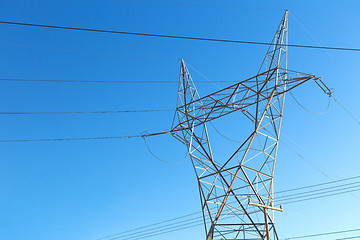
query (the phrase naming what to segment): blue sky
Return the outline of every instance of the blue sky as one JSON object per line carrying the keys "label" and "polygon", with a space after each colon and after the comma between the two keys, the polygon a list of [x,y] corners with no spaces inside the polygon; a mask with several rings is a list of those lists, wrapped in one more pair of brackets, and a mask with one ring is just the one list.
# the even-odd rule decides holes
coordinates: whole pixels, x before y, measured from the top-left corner
{"label": "blue sky", "polygon": [[[164,164],[150,155],[141,139],[8,143],[0,143],[0,231],[3,239],[72,240],[90,240],[197,211],[200,207],[195,175],[189,159],[178,165]],[[360,1],[210,1],[175,1],[163,0],[41,1],[3,1],[0,10],[1,20],[151,33],[270,42],[285,10],[289,8],[289,44],[317,45],[314,39],[326,46],[359,47]],[[177,81],[179,72],[179,58],[183,59],[211,80],[241,80],[256,74],[267,48],[263,46],[177,40],[0,25],[1,78],[100,80],[136,80]],[[283,145],[280,145],[275,177],[275,190],[282,190],[359,175],[360,164],[358,155],[360,128],[334,101],[325,115],[312,114],[301,109],[288,94],[286,101],[282,130],[284,141],[312,163],[306,162]],[[172,109],[176,106],[177,84],[45,83],[0,81],[0,112],[43,111],[78,111]],[[144,131],[153,132],[170,128],[173,114],[169,112],[153,113],[54,115],[1,115],[0,139],[31,139],[137,135]],[[281,238],[314,233],[356,228],[360,227],[358,219],[360,196],[346,194],[286,205],[284,213],[276,213],[277,228]],[[360,86],[359,53],[354,52],[288,48],[288,68],[322,76],[325,83],[335,90],[335,97],[360,119],[358,101]],[[169,135],[149,139],[149,147],[162,159],[175,162],[182,160],[185,154],[185,148]],[[302,104],[311,110],[321,112],[327,105],[327,97],[313,84],[306,84],[293,93]],[[202,226],[148,239],[203,239]],[[236,138],[236,131],[241,131],[240,123],[226,125],[219,122],[217,126],[224,134]],[[214,87],[210,84],[198,83],[200,95],[213,91]],[[205,80],[202,76],[190,68],[194,80]]]}

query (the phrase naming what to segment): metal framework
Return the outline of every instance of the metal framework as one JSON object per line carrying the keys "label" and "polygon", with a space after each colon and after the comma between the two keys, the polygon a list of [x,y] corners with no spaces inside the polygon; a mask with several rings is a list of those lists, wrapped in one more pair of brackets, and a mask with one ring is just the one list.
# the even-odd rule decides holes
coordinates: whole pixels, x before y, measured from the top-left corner
{"label": "metal framework", "polygon": [[[314,81],[327,93],[331,92],[320,79],[312,75],[287,70],[288,11],[286,11],[277,30],[263,61],[257,75],[204,97],[200,97],[184,61],[181,61],[176,117],[170,132],[174,137],[186,145],[197,177],[206,235],[206,239],[278,239],[274,224],[274,210],[283,210],[274,206],[273,181],[275,161],[276,160],[284,105],[285,93],[298,86],[308,81]],[[253,127],[249,136],[237,147],[236,151],[228,154],[223,153],[221,159],[214,159],[206,124],[213,120],[236,112],[243,114],[251,123]]]}

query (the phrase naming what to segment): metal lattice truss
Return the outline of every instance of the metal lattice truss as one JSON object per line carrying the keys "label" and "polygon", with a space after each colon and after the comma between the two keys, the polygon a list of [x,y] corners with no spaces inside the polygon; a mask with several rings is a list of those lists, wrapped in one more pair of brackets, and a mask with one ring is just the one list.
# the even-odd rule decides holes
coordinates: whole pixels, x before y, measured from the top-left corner
{"label": "metal lattice truss", "polygon": [[[286,12],[280,24],[257,75],[204,97],[200,97],[184,61],[181,59],[181,66],[176,117],[171,130],[171,134],[187,146],[197,176],[206,235],[206,239],[277,239],[274,223],[274,206],[273,179],[275,162],[277,155],[281,123],[283,114],[284,100],[286,92],[310,80],[322,81],[313,75],[303,74],[287,70],[287,51],[288,13]],[[236,112],[241,113],[254,125],[251,133],[236,150],[228,155],[224,154],[222,159],[214,159],[207,129],[207,123],[213,120]]]}

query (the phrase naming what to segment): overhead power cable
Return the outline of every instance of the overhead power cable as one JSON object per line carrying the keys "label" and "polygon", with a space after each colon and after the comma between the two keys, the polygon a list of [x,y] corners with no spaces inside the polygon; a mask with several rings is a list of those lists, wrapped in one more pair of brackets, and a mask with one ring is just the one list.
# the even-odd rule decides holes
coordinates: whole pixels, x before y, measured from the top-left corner
{"label": "overhead power cable", "polygon": [[158,1],[140,0],[117,0],[123,2],[136,3],[155,4],[171,5],[180,6],[200,7],[215,8],[224,8],[237,9],[256,10],[278,11],[285,11],[285,9],[268,8],[250,7],[234,5],[225,5],[213,4],[205,3],[207,4],[195,3],[191,2],[191,3],[182,2],[174,1]]}
{"label": "overhead power cable", "polygon": [[360,229],[349,229],[351,230],[346,230],[333,232],[321,233],[309,235],[299,236],[287,238],[283,239],[285,240],[289,240],[303,238],[316,237],[320,236],[331,235],[343,233],[347,233],[351,232],[360,231]]}
{"label": "overhead power cable", "polygon": [[342,182],[351,180],[358,179],[360,178],[360,176],[356,176],[354,177],[353,177],[337,180],[323,183],[312,185],[296,188],[280,191],[279,191],[274,194],[279,194],[281,193],[295,191],[305,189],[321,186],[328,185],[330,184]]}
{"label": "overhead power cable", "polygon": [[334,97],[333,96],[334,101],[350,116],[356,123],[360,125],[360,122],[349,110]]}
{"label": "overhead power cable", "polygon": [[338,238],[334,240],[346,240],[351,239],[360,238],[360,235],[356,236],[342,238]]}
{"label": "overhead power cable", "polygon": [[[33,79],[13,78],[0,78],[0,81],[10,81],[31,82],[49,82],[58,83],[56,82],[65,83],[117,83],[136,84],[178,84],[179,81],[164,81],[144,80],[76,80],[56,79]],[[217,80],[216,81],[212,81],[212,82],[221,83],[230,83],[235,82],[237,81]],[[200,80],[194,82],[198,83],[209,83],[209,81]]]}
{"label": "overhead power cable", "polygon": [[177,162],[172,162],[164,160],[160,158],[153,153],[148,145],[147,140],[146,142],[146,137],[143,137],[144,142],[147,149],[152,156],[160,161],[164,163],[170,164],[177,165],[185,161],[188,154],[188,150],[186,153],[183,159]]}
{"label": "overhead power cable", "polygon": [[[156,236],[152,234],[156,233],[156,235],[164,234],[172,231],[168,231],[166,230],[172,229],[176,229],[179,227],[188,226],[177,230],[180,230],[197,226],[199,226],[203,225],[203,221],[200,217],[196,217],[194,218],[188,219],[173,223],[165,225],[134,233],[120,236],[114,236],[111,238],[106,240],[111,240],[120,239],[122,240],[137,239],[140,237],[145,238],[153,236]],[[336,193],[310,198],[302,199],[300,195],[299,200],[290,202],[281,202],[281,204],[285,205],[287,204],[294,203],[311,200],[330,196],[337,195],[349,192],[351,191],[347,191],[345,192]],[[350,192],[359,191],[360,189],[357,189]],[[200,213],[202,212],[197,212]],[[140,236],[138,235],[141,234]]]}
{"label": "overhead power cable", "polygon": [[[339,61],[327,51],[325,51],[328,57],[338,66],[340,70],[342,70],[344,74],[348,76],[349,79],[353,82],[356,87],[360,89],[360,86],[358,82],[353,79],[355,78],[353,78]],[[295,20],[304,31],[305,32],[309,35],[318,46],[322,46],[322,44],[315,38],[313,34],[310,33],[310,32],[299,20],[292,12],[289,12],[293,17]]]}
{"label": "overhead power cable", "polygon": [[[1,25],[2,24],[33,27],[48,28],[55,29],[70,30],[92,32],[117,34],[139,36],[165,38],[176,39],[189,40],[206,41],[228,43],[243,44],[262,45],[271,46],[276,44],[266,42],[250,41],[237,40],[225,39],[214,38],[198,37],[187,36],[173,35],[160,34],[148,33],[135,32],[112,30],[89,28],[72,27],[55,25],[39,24],[22,22],[6,21],[0,21]],[[360,48],[335,47],[325,46],[304,45],[296,44],[287,44],[288,47],[319,49],[335,50],[344,51],[353,51],[360,52]]]}
{"label": "overhead power cable", "polygon": [[[320,194],[326,193],[330,193],[334,191],[334,187],[332,186],[328,187],[324,187],[319,190],[319,189],[312,190],[308,191],[304,191],[297,193],[293,193],[289,195],[278,197],[282,200],[296,197],[300,195],[303,196],[314,196]],[[360,187],[360,182],[358,181],[359,182],[355,182],[337,185],[336,188],[340,188],[340,190],[350,189],[353,188]],[[329,191],[324,191],[326,190],[331,190]],[[278,193],[279,192],[275,193],[278,194]],[[290,191],[285,191],[288,192]],[[321,193],[320,191],[321,189]],[[356,186],[353,186],[354,185]]]}
{"label": "overhead power cable", "polygon": [[[123,234],[136,231],[139,230],[144,230],[142,229],[151,227],[165,223],[171,222],[176,220],[186,218],[194,215],[199,214],[199,212],[195,212],[190,214],[189,214],[178,217],[177,217],[163,221],[151,224],[137,228],[121,232],[122,233],[118,233],[109,235],[96,239],[97,240],[101,240],[111,238],[117,236],[121,234]],[[189,220],[184,220],[187,221]]]}
{"label": "overhead power cable", "polygon": [[[338,195],[341,194],[353,192],[358,191],[360,191],[360,187],[359,183],[355,183],[359,185],[357,185],[348,187],[342,187],[338,189],[328,191],[324,191],[322,190],[326,190],[326,188],[322,189],[315,193],[310,193],[310,194],[306,192],[304,193],[294,194],[286,196],[280,197],[276,200],[282,200],[278,203],[281,204],[286,204],[293,203],[315,199]],[[321,190],[322,192],[318,192]]]}
{"label": "overhead power cable", "polygon": [[123,139],[138,138],[143,137],[140,135],[135,135],[131,136],[113,136],[97,137],[71,138],[58,138],[40,139],[20,139],[4,140],[0,140],[0,142],[32,142],[51,141],[70,141],[89,140],[96,140],[115,139]]}
{"label": "overhead power cable", "polygon": [[0,142],[37,142],[56,141],[72,141],[91,140],[98,140],[117,139],[124,139],[139,138],[143,138],[161,135],[166,134],[171,132],[169,131],[161,131],[163,132],[158,132],[148,133],[140,135],[111,136],[95,137],[91,137],[71,138],[54,138],[34,139],[14,139],[0,140]]}
{"label": "overhead power cable", "polygon": [[[127,231],[129,234],[124,235],[123,233],[113,234],[108,237],[104,237],[96,240],[104,239],[109,240],[114,240],[118,239],[123,240],[130,240],[141,239],[173,232],[190,228],[203,225],[203,220],[198,217],[194,217],[196,218],[186,219],[179,222],[171,223],[165,225],[152,228],[146,230],[138,231],[134,232],[131,230]],[[350,191],[345,192],[335,193],[327,195],[310,198],[302,199],[299,195],[299,200],[290,202],[281,202],[281,204],[288,204],[315,199],[346,193]],[[197,212],[190,215],[200,214],[202,212]],[[351,191],[359,191],[360,189]],[[147,227],[145,227],[137,229],[143,229]],[[162,221],[165,222],[170,222],[168,221]],[[156,224],[151,224],[154,225]],[[130,232],[134,233],[129,233]]]}
{"label": "overhead power cable", "polygon": [[78,111],[54,112],[0,112],[0,115],[32,115],[51,114],[101,114],[124,113],[142,113],[161,112],[166,112],[173,111],[175,110],[167,109],[150,109],[148,110],[126,110],[106,111]]}
{"label": "overhead power cable", "polygon": [[[120,136],[91,137],[71,138],[60,138],[38,139],[12,139],[0,140],[0,142],[31,142],[54,141],[70,141],[91,140],[95,140],[118,139],[126,139],[134,138],[147,137],[165,134],[170,132],[168,131],[159,132],[153,133],[146,135]],[[81,112],[0,112],[0,115],[11,114],[15,115],[28,114],[82,114],[89,113],[87,114],[104,113],[132,113],[151,112],[174,111],[169,109],[157,109],[153,110],[130,110],[108,111],[103,111]],[[331,96],[355,122],[360,125],[360,121],[334,97]],[[295,152],[300,157],[307,161],[307,160],[302,156],[281,140],[281,142],[285,145],[291,150]],[[319,169],[326,177],[327,175]],[[217,132],[219,131],[214,128]],[[309,162],[309,164],[313,164]]]}
{"label": "overhead power cable", "polygon": [[289,91],[289,92],[291,96],[298,105],[306,111],[307,111],[311,113],[321,115],[326,113],[329,109],[331,101],[329,100],[331,100],[331,96],[329,96],[328,102],[327,106],[325,110],[321,112],[315,112],[311,110],[310,110],[301,104],[295,97],[291,91]]}
{"label": "overhead power cable", "polygon": [[[299,192],[295,194],[293,193],[285,196],[277,197],[276,201],[284,201],[281,203],[286,204],[291,202],[285,202],[284,200],[291,198],[293,196],[298,195],[298,200],[291,203],[303,201],[325,197],[325,196],[343,194],[343,190],[349,189],[343,186],[357,184],[357,188],[359,187],[360,182],[359,180],[355,181],[357,182],[343,183],[352,180],[359,179],[360,176],[353,177],[317,184],[276,192],[275,194],[298,191],[299,190],[313,188],[317,188],[317,190],[314,191],[326,193],[329,191],[323,191],[329,189],[329,187],[318,188],[318,186],[328,185],[342,182],[342,184],[338,184],[332,187],[332,194],[327,194],[319,196],[312,198],[308,198],[308,196],[314,196],[308,194],[311,193],[315,190],[307,191],[303,192],[301,196]],[[152,234],[155,229],[157,233],[157,235],[163,234],[165,233],[157,230],[159,229],[171,226],[175,228],[181,227],[178,225],[185,223],[189,221],[193,221],[200,218],[198,217],[193,217],[194,215],[198,215],[202,212],[200,211],[171,219],[164,221],[152,224],[138,228],[115,234],[113,234],[96,240],[101,240],[110,238],[115,239],[121,239],[132,236],[139,237],[134,235],[146,233],[146,235]],[[202,225],[202,220],[199,220],[200,225]],[[193,227],[196,225],[185,227],[188,228]],[[351,191],[359,191],[360,189],[354,189],[356,190]],[[168,223],[164,225],[164,223]]]}
{"label": "overhead power cable", "polygon": [[342,238],[338,238],[335,240],[344,240],[353,239],[358,238],[356,239],[360,238],[360,235],[355,236]]}

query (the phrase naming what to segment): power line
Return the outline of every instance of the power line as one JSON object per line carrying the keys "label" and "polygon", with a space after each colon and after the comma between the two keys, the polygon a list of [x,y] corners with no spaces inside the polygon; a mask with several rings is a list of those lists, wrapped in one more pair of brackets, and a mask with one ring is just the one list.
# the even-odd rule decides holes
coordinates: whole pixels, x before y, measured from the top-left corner
{"label": "power line", "polygon": [[195,3],[191,3],[167,1],[160,1],[134,0],[119,0],[117,1],[132,3],[137,3],[156,4],[172,5],[181,6],[199,7],[225,8],[238,9],[255,10],[259,10],[278,11],[285,11],[285,9],[268,8],[250,7],[241,6],[235,5],[227,5],[211,4],[205,3],[207,4]]}
{"label": "power line", "polygon": [[[131,232],[142,229],[158,225],[165,223],[166,223],[180,219],[195,215],[199,213],[200,212],[195,212],[190,214],[189,214],[174,218],[159,222],[152,224],[137,228],[125,231],[120,233],[109,235],[97,239],[95,240],[100,240],[112,237],[117,236],[120,234],[128,233]],[[185,221],[187,221],[186,219]]]}
{"label": "power line", "polygon": [[[342,70],[355,85],[357,87],[360,89],[360,87],[359,83],[356,82],[353,78],[335,58],[327,51],[326,52],[327,56]],[[289,12],[293,17],[295,20],[304,31],[305,32],[309,35],[318,46],[322,46],[320,42],[315,38],[313,34],[311,34],[309,30],[301,23],[293,13]]]}
{"label": "power line", "polygon": [[[250,41],[237,40],[225,39],[213,38],[197,37],[174,35],[157,34],[149,33],[132,32],[124,31],[111,30],[88,28],[73,27],[54,25],[40,24],[20,22],[6,21],[0,21],[1,24],[13,25],[34,27],[49,28],[55,29],[70,30],[103,33],[120,34],[125,35],[142,36],[151,37],[166,38],[175,39],[190,40],[205,41],[218,42],[229,43],[244,44],[261,45],[272,46],[276,44],[266,42]],[[360,52],[360,48],[335,47],[325,46],[304,45],[296,44],[287,44],[288,47],[306,48],[315,49],[340,50],[338,51],[353,51]]]}
{"label": "power line", "polygon": [[155,158],[160,161],[164,163],[169,164],[177,165],[185,161],[187,157],[189,152],[187,150],[185,155],[184,157],[181,161],[175,162],[167,161],[160,158],[153,153],[150,148],[146,140],[146,137],[143,137],[144,142],[147,149],[150,154]]}
{"label": "power line", "polygon": [[325,177],[330,178],[322,169],[318,167],[309,160],[299,153],[297,151],[291,147],[286,143],[280,139],[278,140],[284,145],[291,151],[295,153],[295,154],[306,162],[310,165],[315,169],[325,176]]}
{"label": "power line", "polygon": [[285,190],[276,192],[276,194],[282,193],[285,192],[296,191],[298,190],[310,188],[319,186],[328,185],[334,183],[335,183],[351,180],[360,178],[360,176],[356,176],[354,177],[348,178],[332,181],[318,184],[306,186],[292,189]]}
{"label": "power line", "polygon": [[[200,221],[199,217],[194,217],[196,218],[193,218],[178,222],[146,230],[125,235],[114,237],[110,239],[106,239],[108,240],[123,239],[121,240],[133,239],[136,237],[135,239],[138,239],[140,237],[144,238],[153,236],[155,235],[148,235],[150,234],[157,233],[156,235],[164,234],[172,231],[166,231],[166,230],[174,228],[181,227],[186,225],[187,227],[182,228],[177,230],[179,230],[189,228],[202,225],[203,224],[203,220],[201,219]],[[296,201],[288,202],[284,202],[280,204],[287,204],[316,199],[330,196],[337,195],[349,192],[351,191],[345,191],[347,192],[343,192],[331,194],[328,195],[311,198],[304,199],[300,199]],[[187,222],[193,220],[197,220],[195,219],[199,219],[199,220],[184,224],[178,225],[180,223]],[[350,192],[359,191],[360,189],[357,189]],[[194,225],[190,224],[193,223],[200,223],[196,225]],[[159,230],[158,229],[164,228],[165,226],[165,229]],[[135,235],[141,234],[143,235],[137,236]],[[170,228],[168,226],[174,226]],[[200,213],[202,212],[197,212]]]}
{"label": "power line", "polygon": [[[154,236],[168,233],[181,230],[190,228],[203,225],[203,220],[191,221],[193,222],[177,225],[180,223],[187,222],[189,221],[198,219],[198,217],[194,218],[193,218],[174,223],[169,224],[162,226],[157,227],[142,231],[135,232],[135,233],[124,235],[122,235],[124,233],[115,234],[111,235],[111,239],[107,238],[107,240],[111,240],[120,239],[124,240],[133,239],[133,240],[142,238],[146,238]],[[281,203],[283,204],[287,204],[316,199],[328,196],[331,196],[346,193],[351,191],[348,191],[344,192],[332,194],[311,198],[305,199],[301,199],[297,201]],[[352,191],[359,191],[360,189],[357,189]],[[106,237],[102,238],[100,239],[106,239]],[[202,212],[197,212],[198,214]],[[169,227],[169,226],[173,226],[174,227]],[[196,214],[195,212],[194,215]],[[165,222],[167,221],[162,221]],[[195,224],[198,223],[200,224]],[[182,227],[185,226],[187,227]],[[181,227],[183,228],[178,228]],[[140,229],[142,228],[137,228]],[[171,229],[173,230],[168,230]],[[140,236],[138,235],[141,234]]]}
{"label": "power line", "polygon": [[[142,238],[146,238],[154,236],[168,233],[181,230],[190,228],[203,225],[203,221],[202,219],[200,220],[199,217],[194,217],[196,218],[193,218],[174,223],[169,224],[157,227],[142,231],[140,231],[133,233],[124,235],[122,234],[126,232],[111,235],[110,234],[111,238],[104,237],[99,239],[115,240],[118,239],[126,240],[133,239],[133,240]],[[345,193],[350,192],[359,191],[360,189],[355,190],[331,194],[323,196],[314,197],[314,198],[300,199],[297,201],[280,203],[283,204],[287,204],[316,199]],[[179,223],[187,222],[189,221],[193,221],[192,222],[178,225],[180,224]],[[193,215],[201,213],[202,212],[195,212],[197,213],[190,214],[188,215]],[[128,232],[132,231],[131,229],[130,231],[126,231]],[[139,229],[143,229],[141,228],[136,228]],[[168,221],[164,221],[162,222],[166,222]],[[198,223],[200,224],[195,224]],[[171,226],[173,227],[168,227]],[[171,229],[173,230],[168,230]],[[326,235],[328,234],[323,234]]]}
{"label": "power line", "polygon": [[[322,46],[320,43],[310,32],[297,18],[294,14],[290,12],[290,13],[294,18],[295,20],[304,31],[312,38],[314,42],[318,44],[319,47],[323,47]],[[336,60],[330,53],[326,51],[327,54],[330,59],[334,61],[334,63],[338,65],[340,68],[357,87],[360,88],[360,87],[357,82],[353,80],[353,79],[347,71],[342,67],[340,63],[336,61]],[[332,95],[331,96],[334,100],[356,123],[360,125],[360,121],[343,105]],[[289,93],[293,96],[291,92]],[[296,101],[295,97],[294,100]],[[300,102],[299,105],[301,106]]]}
{"label": "power line", "polygon": [[289,240],[303,238],[315,237],[319,236],[330,235],[342,233],[354,232],[355,231],[360,231],[360,229],[349,229],[351,230],[346,230],[333,232],[321,233],[309,235],[299,236],[287,238],[283,239],[285,240]]}
{"label": "power line", "polygon": [[[334,196],[347,193],[352,193],[356,191],[360,191],[360,188],[351,190],[348,191],[338,192],[330,194],[322,195],[323,196],[314,197],[303,199],[301,199],[293,201],[285,202],[281,202],[281,204],[288,204],[300,202],[305,201],[317,199],[331,196]],[[342,190],[341,188],[340,190]]]}
{"label": "power line", "polygon": [[[0,140],[0,142],[34,142],[55,141],[70,141],[91,140],[95,140],[118,139],[128,139],[133,138],[146,137],[160,135],[170,132],[168,131],[164,131],[162,132],[153,133],[145,135],[125,136],[116,136],[94,137],[68,138],[58,138],[36,139],[12,139]],[[174,111],[169,109],[154,109],[150,110],[130,110],[108,111],[103,111],[81,112],[0,112],[0,115],[22,115],[29,114],[27,115],[36,114],[93,114],[116,113],[138,113],[153,112],[157,112]],[[348,109],[347,109],[332,96],[337,103],[351,116],[354,121],[360,125],[360,123]],[[292,151],[296,153],[300,157],[306,161],[310,164],[314,165],[306,159],[285,143],[282,140],[281,142],[285,145]],[[327,176],[322,170],[314,166],[317,169],[326,176]]]}
{"label": "power line", "polygon": [[334,97],[333,98],[338,105],[353,119],[356,123],[360,125],[360,122],[349,110]]}
{"label": "power line", "polygon": [[[202,226],[204,224],[202,223],[198,224],[197,224],[184,227],[180,228],[174,228],[174,229],[163,232],[157,233],[153,232],[148,234],[152,234],[150,235],[142,235],[138,237],[135,236],[135,238],[133,237],[125,239],[121,239],[123,240],[127,240],[129,239],[136,240],[146,238],[147,238],[168,233],[169,233],[182,230],[198,226]],[[120,238],[113,238],[111,239],[107,239],[109,240],[113,240],[118,239]],[[158,230],[157,232],[159,232]]]}
{"label": "power line", "polygon": [[[334,189],[334,187],[332,186],[328,187],[320,188],[322,189],[320,190],[325,192],[319,192],[319,189],[312,190],[298,193],[294,193],[290,195],[280,197],[282,200],[291,198],[295,197],[299,195],[302,195],[311,193],[313,193],[309,195],[312,196],[325,193],[332,192]],[[355,182],[338,185],[337,184],[336,188],[344,187],[339,190],[342,190],[356,187],[360,187],[359,182],[360,184],[359,180],[358,182]],[[331,189],[331,191],[324,191],[324,190],[328,190]],[[356,184],[355,186],[350,186],[348,185],[353,185]],[[289,192],[288,190],[287,192]],[[276,194],[278,194],[277,192]]]}
{"label": "power line", "polygon": [[[110,235],[97,239],[98,240],[102,240],[108,238],[117,239],[131,236],[146,232],[149,234],[156,233],[154,232],[148,232],[170,226],[177,227],[179,226],[176,226],[185,222],[192,221],[198,219],[198,217],[192,218],[187,218],[201,213],[201,211],[193,212],[193,213],[171,219],[156,223],[134,229]],[[347,184],[338,185],[332,187],[334,193],[316,197],[312,198],[306,198],[310,195],[307,194],[313,191],[303,192],[303,196],[298,196],[299,200],[291,202],[284,202],[281,204],[287,204],[292,203],[314,199],[323,197],[328,196],[336,195],[345,193],[350,191],[342,192],[345,188],[342,187],[346,185],[359,184],[360,180],[356,182],[351,182]],[[348,181],[360,178],[360,176],[356,176],[354,177],[348,178],[317,184],[291,189],[286,190],[277,192],[275,194],[287,192],[291,192],[303,189],[318,187],[319,186]],[[297,194],[291,194],[286,196],[280,197],[276,200],[282,200],[291,197]],[[154,226],[163,224],[164,223],[169,223],[165,225],[145,230],[144,229]],[[315,191],[321,192],[321,191],[329,189],[329,187],[324,188],[320,188]],[[355,189],[351,191],[359,191],[360,189]],[[184,219],[186,220],[177,221],[175,220]],[[202,220],[197,221],[202,223]],[[138,230],[142,230],[140,233]],[[322,193],[327,193],[326,191]],[[170,223],[175,221],[175,223]],[[189,226],[188,228],[194,226]],[[128,233],[125,235],[123,234]]]}
{"label": "power line", "polygon": [[110,136],[100,137],[74,138],[58,138],[40,139],[20,139],[4,140],[0,140],[0,142],[32,142],[51,141],[70,141],[89,140],[97,140],[116,139],[127,139],[144,137],[141,135],[135,135],[131,136]]}
{"label": "power line", "polygon": [[[158,233],[155,235],[164,234],[164,231],[174,231],[174,228],[180,230],[182,230],[178,228],[181,227],[187,226],[187,228],[198,226],[202,225],[202,220],[195,220],[197,221],[183,223],[177,226],[172,227],[168,227],[164,229],[154,231],[150,232],[146,232],[139,236],[138,236],[135,235],[140,233],[142,233],[141,232],[134,234],[131,234],[120,237],[114,237],[106,240],[113,240],[121,238],[122,240],[126,240],[135,239],[133,238],[137,239],[145,237],[155,236],[154,233]],[[201,222],[200,224],[198,223]],[[151,234],[150,236],[148,235]]]}
{"label": "power line", "polygon": [[306,111],[310,112],[311,113],[321,115],[326,113],[329,109],[331,101],[329,100],[331,100],[331,96],[329,96],[328,102],[327,106],[325,110],[321,112],[315,112],[307,108],[300,103],[295,97],[291,91],[289,91],[290,94],[294,101],[302,108]]}
{"label": "power line", "polygon": [[0,112],[0,115],[33,115],[52,114],[104,114],[123,113],[142,113],[161,112],[170,112],[175,110],[167,109],[150,109],[148,110],[126,110],[106,111],[76,111],[70,112],[72,111],[60,112]]}
{"label": "power line", "polygon": [[[1,78],[0,81],[10,81],[31,82],[51,82],[55,83],[59,82],[64,83],[117,83],[136,84],[178,84],[178,81],[163,81],[143,80],[80,80],[52,79],[32,79],[12,78]],[[211,81],[213,82],[222,83],[237,82],[235,81],[218,80],[216,81]],[[198,83],[210,83],[207,81],[200,80],[194,82]]]}
{"label": "power line", "polygon": [[0,140],[0,142],[37,142],[56,141],[72,141],[91,140],[98,140],[117,139],[124,139],[139,138],[143,138],[161,135],[166,134],[171,132],[169,131],[161,131],[163,132],[158,132],[148,133],[140,135],[117,136],[110,136],[94,137],[90,137],[70,138],[54,138],[34,139],[14,139]]}
{"label": "power line", "polygon": [[[331,196],[337,195],[350,192],[359,191],[360,189],[360,185],[357,183],[355,183],[359,185],[354,186],[346,187],[338,189],[333,189],[329,191],[323,191],[324,190],[327,188],[318,190],[318,191],[322,191],[324,192],[320,192],[309,194],[305,193],[289,195],[288,196],[280,197],[281,201],[281,204],[285,204],[294,203],[299,201],[303,201]],[[301,198],[305,198],[306,199],[295,200],[295,201],[291,199],[297,198],[295,199],[299,198],[299,194]],[[348,190],[346,189],[351,189],[353,190],[343,191],[344,190]],[[316,195],[320,195],[322,196],[314,197]],[[338,191],[339,192],[334,192],[334,191]],[[326,193],[331,193],[329,194]]]}
{"label": "power line", "polygon": [[[214,41],[218,42],[239,43],[249,44],[266,45],[273,45],[273,44],[261,42],[254,42],[231,40],[218,39],[206,38],[190,37],[167,35],[151,34],[141,33],[123,32],[104,30],[91,29],[81,28],[65,27],[45,25],[34,24],[24,23],[6,22],[0,21],[0,23],[9,24],[23,25],[27,26],[40,27],[54,28],[72,30],[89,31],[96,32],[113,33],[133,35],[155,37],[169,38],[186,39],[191,40]],[[7,140],[12,142],[25,141],[51,141],[74,140],[82,140],[103,139],[126,138],[132,138],[141,137],[141,134],[136,136],[129,136],[107,137],[83,138],[54,139],[25,140]],[[312,48],[325,49],[337,50],[356,51],[360,51],[360,49],[349,48],[327,47],[323,47],[300,45],[287,45],[293,47]],[[103,112],[86,112],[89,113],[105,113]],[[72,112],[75,113],[87,113],[85,112]],[[125,112],[123,111],[114,111],[117,112]],[[34,113],[37,114],[44,114],[42,113]],[[53,113],[46,113],[49,114],[55,114]],[[143,83],[145,82],[140,82]],[[61,112],[64,113],[66,112]]]}
{"label": "power line", "polygon": [[360,235],[356,236],[349,237],[343,238],[339,238],[335,240],[346,240],[351,239],[360,238]]}

